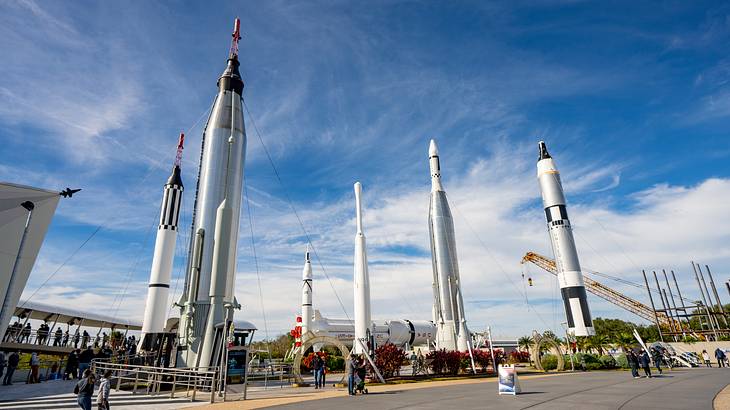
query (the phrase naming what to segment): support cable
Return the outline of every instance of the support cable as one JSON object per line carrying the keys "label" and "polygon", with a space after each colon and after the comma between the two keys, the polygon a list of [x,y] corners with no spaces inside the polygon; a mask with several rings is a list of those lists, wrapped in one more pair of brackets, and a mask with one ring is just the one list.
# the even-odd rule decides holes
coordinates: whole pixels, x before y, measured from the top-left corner
{"label": "support cable", "polygon": [[251,245],[256,271],[258,288],[261,308],[264,325],[264,329],[266,340],[266,344],[269,361],[271,361],[271,353],[269,335],[262,288],[261,281],[260,272],[256,249],[254,232],[253,219],[250,200],[247,189],[247,184],[244,182],[244,193],[246,200],[246,206],[249,222],[251,238]]}

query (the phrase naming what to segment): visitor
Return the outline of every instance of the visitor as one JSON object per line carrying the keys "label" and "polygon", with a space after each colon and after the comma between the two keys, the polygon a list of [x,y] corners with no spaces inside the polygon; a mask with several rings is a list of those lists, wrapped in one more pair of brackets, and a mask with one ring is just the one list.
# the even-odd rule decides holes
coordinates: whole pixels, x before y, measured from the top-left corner
{"label": "visitor", "polygon": [[110,410],[109,400],[111,381],[110,379],[112,374],[112,370],[107,370],[103,375],[100,381],[99,389],[97,399],[98,410]]}
{"label": "visitor", "polygon": [[22,330],[20,343],[28,342],[29,344],[31,334],[32,332],[31,324],[27,323],[25,327]]}
{"label": "visitor", "polygon": [[43,345],[44,345],[47,339],[50,329],[48,325],[44,321],[39,327],[38,332],[37,330],[36,344]]}
{"label": "visitor", "polygon": [[348,394],[352,396],[355,395],[355,386],[354,377],[356,373],[358,364],[353,355],[349,354],[347,358],[348,376]]}
{"label": "visitor", "polygon": [[660,374],[661,376],[662,372],[661,366],[662,356],[658,349],[652,346],[651,351],[652,359],[659,374]]}
{"label": "visitor", "polygon": [[321,387],[322,377],[322,369],[323,365],[322,360],[315,351],[314,356],[311,362],[311,366],[314,373],[315,389],[319,389]]}
{"label": "visitor", "polygon": [[716,358],[718,363],[718,367],[723,368],[721,367],[725,367],[725,362],[726,356],[724,352],[718,347],[715,351],[714,354]]}
{"label": "visitor", "polygon": [[705,350],[703,350],[702,353],[702,357],[706,366],[711,368],[712,367],[711,364],[709,353]]}
{"label": "visitor", "polygon": [[640,355],[640,356],[639,360],[641,364],[645,374],[645,377],[650,378],[652,377],[650,367],[650,358],[648,353],[645,349]]}
{"label": "visitor", "polygon": [[40,383],[39,374],[40,361],[37,353],[33,352],[29,361],[31,370],[29,379],[28,383],[31,384],[36,383]]}
{"label": "visitor", "polygon": [[61,345],[61,341],[62,339],[63,333],[60,327],[58,328],[57,328],[55,333],[54,336],[53,346],[55,347]]}
{"label": "visitor", "polygon": [[93,350],[89,345],[79,356],[79,368],[80,372],[84,373],[86,369],[90,368],[91,361],[96,357]]}
{"label": "visitor", "polygon": [[77,328],[73,337],[74,349],[78,349],[78,345],[80,340],[80,336],[79,329]]}
{"label": "visitor", "polygon": [[77,396],[77,402],[80,407],[85,410],[91,410],[91,406],[93,393],[94,389],[95,377],[93,373],[89,368],[84,373],[82,379],[75,385],[74,392]]}
{"label": "visitor", "polygon": [[631,369],[631,371],[633,378],[640,378],[638,371],[638,359],[636,355],[633,350],[630,349],[626,351],[626,357],[629,365]]}
{"label": "visitor", "polygon": [[78,374],[79,359],[77,350],[73,350],[75,351],[70,352],[68,357],[64,374],[64,379],[77,379],[79,375]]}
{"label": "visitor", "polygon": [[68,328],[64,333],[64,335],[62,341],[62,346],[66,347],[68,345],[70,337],[69,330]]}
{"label": "visitor", "polygon": [[20,360],[19,352],[12,352],[8,358],[8,363],[7,367],[8,367],[5,377],[3,380],[3,385],[12,385],[12,377],[14,372],[17,368]]}
{"label": "visitor", "polygon": [[90,336],[88,332],[85,330],[83,331],[82,344],[82,349],[88,348],[87,347],[88,345],[90,340]]}

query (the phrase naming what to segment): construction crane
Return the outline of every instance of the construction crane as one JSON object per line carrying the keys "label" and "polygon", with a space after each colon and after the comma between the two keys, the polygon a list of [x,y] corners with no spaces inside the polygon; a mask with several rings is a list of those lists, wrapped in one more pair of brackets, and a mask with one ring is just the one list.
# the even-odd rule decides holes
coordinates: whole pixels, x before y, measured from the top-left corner
{"label": "construction crane", "polygon": [[[648,306],[590,278],[584,273],[584,278],[586,290],[597,296],[622,308],[638,316],[651,322],[655,321],[654,311]],[[522,259],[520,263],[530,262],[557,277],[557,271],[555,261],[539,254],[532,252],[527,252]],[[661,325],[671,326],[669,319],[665,312],[657,312],[657,319]]]}

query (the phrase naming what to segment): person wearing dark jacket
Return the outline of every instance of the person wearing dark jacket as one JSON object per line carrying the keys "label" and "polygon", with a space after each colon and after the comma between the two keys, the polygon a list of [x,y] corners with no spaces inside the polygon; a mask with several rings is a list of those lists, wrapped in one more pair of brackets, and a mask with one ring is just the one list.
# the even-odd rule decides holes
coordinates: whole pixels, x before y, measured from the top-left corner
{"label": "person wearing dark jacket", "polygon": [[95,357],[94,351],[91,347],[87,347],[79,356],[79,371],[83,372],[90,367],[91,362]]}
{"label": "person wearing dark jacket", "polygon": [[645,377],[650,378],[652,377],[650,367],[650,358],[648,352],[644,350],[639,356],[639,360],[644,371],[645,375]]}
{"label": "person wearing dark jacket", "polygon": [[76,379],[79,377],[78,373],[79,359],[77,349],[69,353],[66,365],[65,372],[65,379]]}
{"label": "person wearing dark jacket", "polygon": [[654,362],[656,368],[660,375],[662,374],[661,364],[662,360],[662,356],[658,349],[656,348],[651,348],[651,353],[652,359]]}
{"label": "person wearing dark jacket", "polygon": [[725,363],[726,357],[725,353],[718,347],[715,351],[714,354],[716,358],[718,363],[718,367],[725,367]]}
{"label": "person wearing dark jacket", "polygon": [[77,402],[80,407],[85,410],[91,410],[92,406],[92,398],[94,390],[95,378],[94,373],[88,368],[84,373],[82,378],[76,385],[74,389],[74,393],[77,394]]}
{"label": "person wearing dark jacket", "polygon": [[17,368],[20,360],[19,352],[12,352],[8,359],[8,366],[6,374],[3,380],[3,385],[12,385],[12,377],[14,372]]}
{"label": "person wearing dark jacket", "polygon": [[314,372],[315,385],[315,389],[321,388],[322,380],[322,374],[323,362],[321,358],[316,353],[311,363],[312,368]]}
{"label": "person wearing dark jacket", "polygon": [[626,353],[626,357],[629,365],[631,369],[632,376],[635,378],[640,378],[639,374],[638,373],[638,358],[634,352],[632,351],[634,350],[628,350]]}

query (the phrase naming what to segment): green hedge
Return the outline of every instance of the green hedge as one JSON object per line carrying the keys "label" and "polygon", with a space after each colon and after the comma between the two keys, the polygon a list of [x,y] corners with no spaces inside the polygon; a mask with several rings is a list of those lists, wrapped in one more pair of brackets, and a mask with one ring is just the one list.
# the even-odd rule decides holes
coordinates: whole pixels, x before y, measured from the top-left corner
{"label": "green hedge", "polygon": [[557,369],[558,360],[556,356],[549,354],[545,354],[541,359],[541,363],[544,370],[552,370]]}

